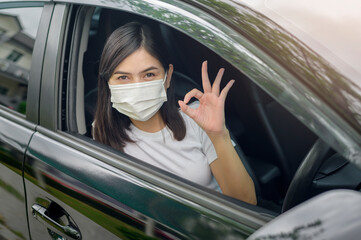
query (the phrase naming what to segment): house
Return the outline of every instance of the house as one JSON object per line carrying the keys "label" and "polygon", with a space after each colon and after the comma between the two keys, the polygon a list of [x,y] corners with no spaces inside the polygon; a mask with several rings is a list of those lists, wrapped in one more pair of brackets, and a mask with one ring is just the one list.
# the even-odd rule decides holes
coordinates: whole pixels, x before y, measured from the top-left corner
{"label": "house", "polygon": [[0,13],[0,89],[0,104],[16,110],[25,113],[25,103],[30,70],[31,64],[32,52],[35,40],[24,32],[18,17],[13,15]]}

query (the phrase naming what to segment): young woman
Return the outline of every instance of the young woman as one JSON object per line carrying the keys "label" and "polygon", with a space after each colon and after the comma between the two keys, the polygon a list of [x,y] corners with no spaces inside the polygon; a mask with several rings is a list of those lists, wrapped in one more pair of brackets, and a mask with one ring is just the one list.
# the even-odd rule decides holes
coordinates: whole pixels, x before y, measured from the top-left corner
{"label": "young woman", "polygon": [[[202,65],[202,82],[204,92],[194,89],[186,94],[183,101],[179,101],[180,111],[175,103],[171,80],[174,66],[165,61],[159,42],[155,42],[149,27],[133,21],[115,30],[108,39],[103,50],[99,68],[98,99],[94,122],[93,135],[95,139],[114,148],[187,179],[216,190],[220,188],[223,193],[232,197],[251,203],[256,204],[254,184],[243,165],[231,142],[230,136],[225,124],[224,107],[226,96],[234,81],[230,81],[221,92],[220,84],[224,69],[220,69],[212,86],[208,78],[207,65],[206,60]],[[192,97],[199,99],[199,106],[195,109],[187,105]]]}

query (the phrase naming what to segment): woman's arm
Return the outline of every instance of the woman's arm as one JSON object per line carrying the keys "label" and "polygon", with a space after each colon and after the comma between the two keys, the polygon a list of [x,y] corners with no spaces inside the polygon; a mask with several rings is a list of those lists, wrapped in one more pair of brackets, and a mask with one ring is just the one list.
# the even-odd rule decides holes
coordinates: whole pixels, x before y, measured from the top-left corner
{"label": "woman's arm", "polygon": [[[225,126],[224,108],[225,100],[229,90],[233,84],[234,80],[230,81],[220,93],[220,84],[224,69],[220,69],[212,86],[209,81],[207,67],[206,60],[202,65],[202,81],[204,93],[195,88],[184,96],[184,101],[178,101],[182,111],[190,117],[207,133],[215,148],[218,158],[210,165],[212,172],[220,186],[224,194],[234,197],[249,203],[256,204],[256,198],[254,184],[243,165],[231,142],[229,133]],[[192,109],[186,105],[192,97],[197,98],[200,103],[198,109]]]}
{"label": "woman's arm", "polygon": [[215,148],[218,158],[210,164],[212,172],[215,177],[221,188],[223,193],[227,195],[241,200],[255,205],[257,204],[257,202],[254,185],[253,181],[246,170],[242,162],[234,148],[232,144],[231,139],[229,133],[226,128],[224,133],[220,135],[208,135],[210,138]]}

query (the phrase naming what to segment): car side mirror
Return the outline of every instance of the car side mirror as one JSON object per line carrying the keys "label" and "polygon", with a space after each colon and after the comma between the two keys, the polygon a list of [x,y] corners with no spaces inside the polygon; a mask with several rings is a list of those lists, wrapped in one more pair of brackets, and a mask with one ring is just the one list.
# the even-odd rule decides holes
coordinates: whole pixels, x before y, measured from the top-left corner
{"label": "car side mirror", "polygon": [[247,239],[252,240],[297,239],[327,239],[331,240],[342,239],[359,239],[361,232],[361,192],[349,190],[332,190],[319,195],[297,206],[282,214],[258,230]]}

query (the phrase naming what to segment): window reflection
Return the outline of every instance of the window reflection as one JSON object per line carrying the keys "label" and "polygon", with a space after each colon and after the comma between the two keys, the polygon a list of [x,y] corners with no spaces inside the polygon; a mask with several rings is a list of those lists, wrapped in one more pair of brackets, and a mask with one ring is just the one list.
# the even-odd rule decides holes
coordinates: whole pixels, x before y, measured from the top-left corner
{"label": "window reflection", "polygon": [[25,115],[26,107],[27,89],[31,65],[32,54],[35,40],[36,30],[39,23],[42,8],[18,8],[16,9],[12,9],[0,10],[0,92],[0,104],[19,112]]}

